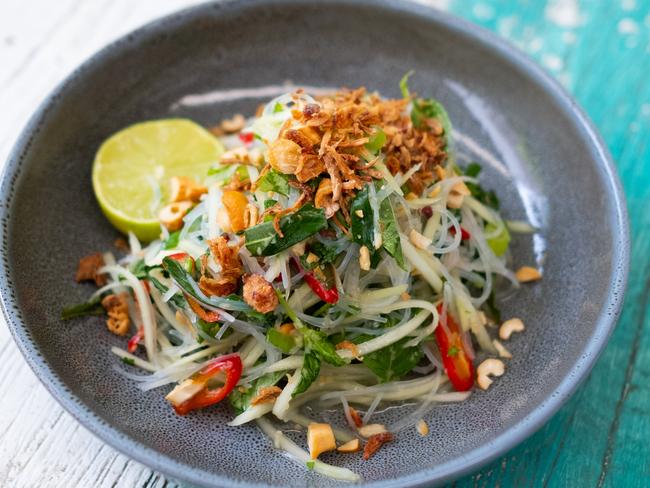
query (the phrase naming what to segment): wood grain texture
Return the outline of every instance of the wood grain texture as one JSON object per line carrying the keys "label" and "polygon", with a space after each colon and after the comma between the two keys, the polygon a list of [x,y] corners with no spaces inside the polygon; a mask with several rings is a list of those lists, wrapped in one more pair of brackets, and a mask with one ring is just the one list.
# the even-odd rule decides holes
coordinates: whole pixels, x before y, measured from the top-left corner
{"label": "wood grain texture", "polygon": [[[650,451],[647,438],[650,433],[650,261],[650,213],[645,210],[650,200],[650,6],[648,0],[600,1],[596,0],[418,0],[443,8],[495,31],[518,46],[543,65],[571,91],[601,131],[617,163],[625,187],[632,224],[632,271],[623,315],[609,345],[590,376],[569,403],[535,435],[491,465],[452,485],[461,486],[616,486],[637,487],[650,486]],[[69,71],[107,42],[151,19],[198,1],[188,0],[119,0],[83,2],[76,0],[3,0],[0,4],[0,148],[0,162],[5,160],[12,144],[34,108]],[[23,361],[3,324],[0,328],[0,474],[0,487],[152,487],[175,486],[172,482],[120,454],[87,432],[51,398]]]}

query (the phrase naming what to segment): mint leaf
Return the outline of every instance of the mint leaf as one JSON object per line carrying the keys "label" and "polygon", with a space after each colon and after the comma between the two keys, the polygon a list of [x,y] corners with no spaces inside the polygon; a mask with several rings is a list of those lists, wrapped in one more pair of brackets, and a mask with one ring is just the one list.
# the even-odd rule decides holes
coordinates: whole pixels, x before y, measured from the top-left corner
{"label": "mint leaf", "polygon": [[238,414],[241,413],[249,407],[251,402],[258,394],[262,388],[276,385],[284,376],[284,372],[280,371],[281,372],[268,373],[253,381],[250,387],[243,389],[243,391],[236,387],[232,391],[228,396],[230,403]]}
{"label": "mint leaf", "polygon": [[313,351],[305,352],[303,364],[301,371],[301,375],[300,380],[296,388],[292,394],[292,398],[299,394],[305,392],[318,377],[320,372],[321,362],[319,355]]}
{"label": "mint leaf", "polygon": [[306,204],[297,211],[282,218],[279,225],[284,237],[279,237],[274,228],[272,222],[265,222],[249,228],[244,231],[247,249],[255,256],[269,256],[274,255],[306,239],[321,230],[328,226],[323,209],[317,209],[311,204]]}
{"label": "mint leaf", "polygon": [[[397,342],[363,357],[363,364],[371,370],[378,378],[382,382],[387,382],[400,379],[411,371],[421,360],[423,356],[423,352],[420,346],[406,347],[404,345],[410,338],[405,338]],[[355,344],[361,343],[373,338],[373,336],[363,335],[354,339]]]}
{"label": "mint leaf", "polygon": [[271,169],[258,180],[256,184],[259,190],[270,192],[275,192],[285,196],[289,195],[289,181],[287,176],[272,169]]}

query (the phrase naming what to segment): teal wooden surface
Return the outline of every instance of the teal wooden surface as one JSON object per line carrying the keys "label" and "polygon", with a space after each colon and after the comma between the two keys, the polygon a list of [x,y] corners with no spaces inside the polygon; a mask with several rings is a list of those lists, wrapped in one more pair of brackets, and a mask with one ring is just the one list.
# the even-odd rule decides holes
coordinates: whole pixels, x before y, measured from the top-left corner
{"label": "teal wooden surface", "polygon": [[625,189],[632,228],[632,267],[623,313],[609,344],[586,382],[569,402],[537,433],[521,445],[480,471],[453,484],[460,487],[481,486],[548,486],[552,487],[597,486],[650,487],[650,315],[649,311],[650,205],[650,0],[502,0],[496,1],[450,0],[437,3],[449,11],[490,29],[521,48],[550,72],[572,93],[598,127],[614,158]]}

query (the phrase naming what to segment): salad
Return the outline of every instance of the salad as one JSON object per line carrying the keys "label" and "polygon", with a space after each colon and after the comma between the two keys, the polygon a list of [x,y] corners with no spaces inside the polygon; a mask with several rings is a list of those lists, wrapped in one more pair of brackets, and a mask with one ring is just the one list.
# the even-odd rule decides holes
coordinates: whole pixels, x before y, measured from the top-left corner
{"label": "salad", "polygon": [[[333,478],[355,481],[359,475],[334,463],[330,450],[370,458],[410,429],[427,436],[426,414],[440,403],[465,401],[476,387],[485,390],[505,371],[505,360],[512,357],[504,342],[525,327],[518,317],[502,322],[495,301],[495,291],[542,278],[537,268],[524,266],[515,273],[508,268],[510,232],[531,232],[524,222],[507,222],[500,216],[498,196],[480,186],[478,163],[456,160],[451,122],[443,106],[434,99],[419,97],[409,91],[407,74],[400,83],[402,98],[388,99],[359,87],[315,97],[300,90],[279,96],[263,106],[250,119],[238,114],[208,131],[187,120],[152,121],[125,129],[104,143],[94,164],[93,183],[100,205],[111,222],[130,237],[115,243],[119,251],[93,254],[80,260],[76,281],[93,281],[98,287],[87,302],[64,309],[64,320],[85,315],[105,315],[108,330],[125,338],[125,345],[111,349],[126,365],[118,369],[143,390],[158,389],[178,415],[191,415],[222,402],[232,406],[231,427],[255,422],[277,447],[308,468]],[[386,407],[404,409],[398,420],[388,425],[372,420]],[[282,432],[298,426],[305,432],[302,443]],[[319,421],[319,411],[339,420]]]}

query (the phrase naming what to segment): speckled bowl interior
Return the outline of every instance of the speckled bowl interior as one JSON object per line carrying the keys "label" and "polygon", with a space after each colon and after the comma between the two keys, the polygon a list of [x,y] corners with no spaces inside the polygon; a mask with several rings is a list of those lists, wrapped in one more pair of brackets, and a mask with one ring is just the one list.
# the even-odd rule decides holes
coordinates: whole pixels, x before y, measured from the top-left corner
{"label": "speckled bowl interior", "polygon": [[[488,392],[477,392],[464,404],[440,405],[427,416],[431,434],[424,438],[409,430],[366,463],[359,456],[329,454],[323,459],[356,470],[370,486],[412,486],[445,481],[475,468],[516,444],[540,426],[566,399],[589,370],[615,324],[627,273],[627,224],[620,188],[605,149],[584,116],[564,92],[532,63],[479,28],[415,4],[368,0],[359,2],[257,1],[203,5],[160,20],[107,47],[71,75],[39,109],[15,147],[2,182],[2,300],[10,328],[31,366],[61,403],[98,436],[127,454],[178,479],[209,486],[333,486],[338,484],[298,466],[275,450],[255,426],[227,427],[232,414],[226,405],[177,418],[163,398],[166,389],[143,392],[114,370],[119,364],[108,348],[124,342],[107,331],[101,318],[60,322],[61,306],[86,299],[93,287],[73,283],[74,268],[80,256],[109,248],[118,235],[102,215],[94,199],[90,179],[92,159],[101,141],[124,126],[147,119],[182,115],[208,125],[235,112],[251,113],[268,95],[257,88],[290,83],[319,87],[364,86],[390,96],[398,96],[398,80],[413,68],[412,89],[441,99],[454,122],[460,159],[476,159],[484,165],[486,186],[497,189],[505,218],[528,220],[540,227],[539,233],[514,237],[513,263],[541,266],[545,279],[534,286],[525,286],[501,300],[504,317],[520,316],[529,327],[508,344],[514,355],[505,374]],[[386,421],[399,414],[391,409],[377,418]]]}

